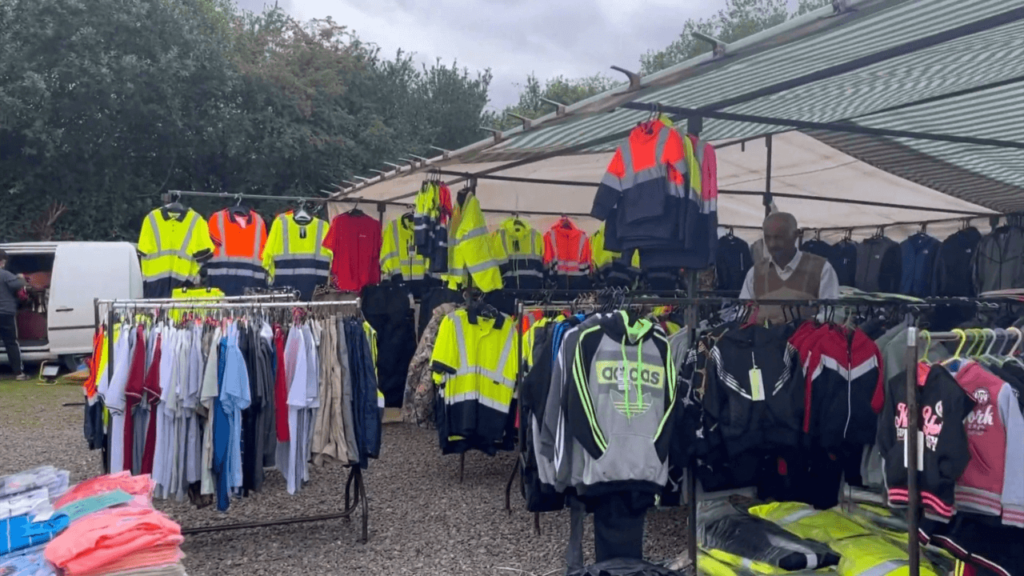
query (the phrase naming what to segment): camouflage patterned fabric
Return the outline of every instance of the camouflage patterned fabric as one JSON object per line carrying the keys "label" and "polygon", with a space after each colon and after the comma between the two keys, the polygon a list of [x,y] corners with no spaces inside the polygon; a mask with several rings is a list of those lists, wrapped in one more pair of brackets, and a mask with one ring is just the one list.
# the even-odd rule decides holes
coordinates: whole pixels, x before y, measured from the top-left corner
{"label": "camouflage patterned fabric", "polygon": [[430,428],[434,428],[434,411],[435,387],[432,378],[430,363],[434,345],[442,319],[456,308],[454,304],[446,303],[434,309],[431,319],[424,331],[410,364],[407,379],[405,395],[402,410],[402,421]]}

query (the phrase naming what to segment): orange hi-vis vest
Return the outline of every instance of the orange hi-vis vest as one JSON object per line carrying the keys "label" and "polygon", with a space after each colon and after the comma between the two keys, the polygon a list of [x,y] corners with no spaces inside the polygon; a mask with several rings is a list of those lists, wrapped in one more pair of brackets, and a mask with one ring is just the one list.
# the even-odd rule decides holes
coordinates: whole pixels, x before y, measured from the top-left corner
{"label": "orange hi-vis vest", "polygon": [[262,266],[263,251],[267,241],[267,229],[264,221],[260,215],[251,210],[246,214],[233,214],[230,209],[224,209],[213,214],[208,221],[210,236],[215,246],[214,255],[206,265],[208,279],[211,286],[219,289],[229,296],[243,295],[246,288],[266,287],[266,271]]}

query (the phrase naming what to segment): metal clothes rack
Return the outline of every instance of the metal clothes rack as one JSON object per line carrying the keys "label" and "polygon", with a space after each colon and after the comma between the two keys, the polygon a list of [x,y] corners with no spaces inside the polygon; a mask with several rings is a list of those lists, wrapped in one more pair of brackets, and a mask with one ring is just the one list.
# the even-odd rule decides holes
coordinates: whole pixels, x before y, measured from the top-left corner
{"label": "metal clothes rack", "polygon": [[[916,389],[917,379],[918,343],[927,337],[917,327],[917,317],[920,312],[942,305],[959,304],[1021,304],[1012,298],[932,298],[915,300],[886,298],[852,297],[835,300],[765,300],[755,301],[729,297],[650,297],[627,293],[618,304],[622,306],[684,306],[687,317],[686,330],[694,330],[700,306],[720,307],[730,305],[773,305],[797,308],[816,307],[862,307],[897,308],[914,318],[908,333],[908,344],[905,360],[907,379],[908,430],[915,430],[918,424]],[[692,463],[687,469],[686,498],[688,515],[687,528],[687,544],[689,557],[695,564],[697,559],[696,476]],[[572,307],[574,302],[555,302],[532,305],[517,299],[516,306],[520,356],[517,360],[516,388],[520,389],[522,370],[522,331],[519,324],[527,311],[560,311]],[[911,473],[908,477],[908,533],[912,535],[918,531],[919,521],[920,494],[917,476]],[[506,485],[506,510],[511,511],[511,489],[519,466],[524,464],[525,422],[520,421],[519,434],[519,457]],[[912,536],[908,541],[909,576],[920,576],[920,541]],[[908,462],[916,462],[919,448],[916,434],[907,434]],[[963,337],[954,332],[928,333],[931,342],[958,341]],[[534,523],[536,532],[540,534],[539,513],[535,513]]]}
{"label": "metal clothes rack", "polygon": [[[354,307],[356,311],[360,310],[361,298],[344,300],[304,302],[284,302],[238,301],[262,297],[282,298],[280,293],[237,297],[235,301],[223,302],[192,299],[158,299],[168,301],[156,302],[149,300],[122,300],[96,301],[109,306],[107,319],[109,327],[115,324],[115,309],[133,309],[154,306],[159,310],[181,309],[230,310],[301,309],[332,307]],[[345,507],[343,511],[319,515],[282,518],[266,521],[183,528],[181,534],[186,535],[277,526],[337,519],[351,519],[351,515],[360,507],[362,514],[362,534],[359,542],[365,544],[368,540],[368,503],[364,479],[359,464],[349,465],[350,470],[345,485]],[[112,376],[113,366],[113,330],[108,329],[108,374]],[[105,456],[105,471],[110,469]]]}

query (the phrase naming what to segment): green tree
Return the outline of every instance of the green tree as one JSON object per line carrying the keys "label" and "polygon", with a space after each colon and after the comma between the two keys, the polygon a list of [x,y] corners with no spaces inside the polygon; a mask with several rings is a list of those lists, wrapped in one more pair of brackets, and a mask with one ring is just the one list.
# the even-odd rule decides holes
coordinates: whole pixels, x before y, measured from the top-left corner
{"label": "green tree", "polygon": [[0,195],[0,234],[6,239],[26,239],[31,222],[53,206],[66,206],[66,215],[52,223],[56,234],[91,239],[135,236],[125,226],[156,201],[156,193],[172,182],[186,185],[197,161],[216,148],[216,135],[231,118],[229,107],[211,103],[228,102],[233,75],[227,60],[227,27],[207,17],[231,8],[217,0],[8,0],[0,4]]}
{"label": "green tree", "polygon": [[535,74],[530,74],[527,78],[516,104],[507,106],[500,112],[491,111],[484,116],[485,125],[506,130],[520,125],[521,121],[507,114],[512,113],[528,118],[534,119],[553,111],[552,105],[542,102],[543,98],[566,105],[570,105],[621,85],[621,83],[601,74],[586,77],[571,79],[559,76],[547,80],[542,84]]}
{"label": "green tree", "polygon": [[[425,156],[432,145],[453,149],[480,139],[479,123],[487,98],[490,73],[473,74],[455,65],[417,66],[406,53],[388,59],[331,19],[299,23],[276,7],[257,14],[237,10],[232,0],[1,0],[0,13],[0,240],[24,240],[43,236],[85,239],[135,239],[143,216],[159,204],[159,193],[173,188],[317,197],[320,189],[411,153]],[[221,204],[189,199],[204,214]]]}
{"label": "green tree", "polygon": [[727,0],[726,6],[710,17],[699,19],[690,19],[685,22],[680,37],[662,50],[651,51],[641,56],[641,74],[650,74],[710,51],[712,47],[705,42],[693,38],[692,33],[697,32],[714,37],[724,42],[729,43],[780,24],[790,18],[830,4],[832,0],[801,0],[793,13],[788,10],[787,0]]}

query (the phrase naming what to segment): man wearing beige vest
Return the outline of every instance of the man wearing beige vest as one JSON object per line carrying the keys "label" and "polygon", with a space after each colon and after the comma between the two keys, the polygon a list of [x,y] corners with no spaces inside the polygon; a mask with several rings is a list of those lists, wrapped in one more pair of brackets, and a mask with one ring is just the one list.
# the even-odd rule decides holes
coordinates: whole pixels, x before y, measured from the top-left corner
{"label": "man wearing beige vest", "polygon": [[[755,265],[749,270],[740,294],[740,299],[767,300],[834,300],[839,298],[839,285],[836,273],[826,259],[813,254],[801,252],[797,247],[798,225],[794,216],[788,213],[774,212],[766,218],[763,225],[764,257],[759,258],[755,254]],[[774,323],[782,323],[793,318],[793,314],[785,312],[781,306],[759,306],[757,321],[769,320]]]}

